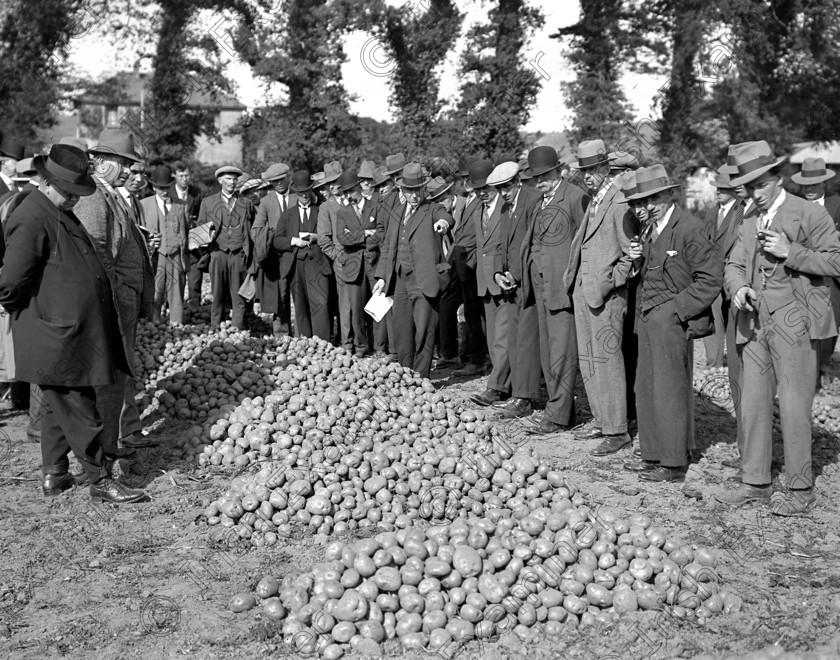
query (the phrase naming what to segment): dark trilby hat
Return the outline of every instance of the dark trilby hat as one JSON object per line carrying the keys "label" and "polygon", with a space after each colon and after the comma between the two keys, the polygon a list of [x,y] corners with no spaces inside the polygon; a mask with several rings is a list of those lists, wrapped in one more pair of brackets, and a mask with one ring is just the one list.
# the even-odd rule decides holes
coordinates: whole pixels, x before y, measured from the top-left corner
{"label": "dark trilby hat", "polygon": [[431,178],[425,175],[422,166],[418,163],[407,163],[403,169],[403,176],[397,179],[396,183],[399,187],[406,188],[420,188],[425,186],[430,182]]}
{"label": "dark trilby hat", "polygon": [[347,192],[360,184],[360,180],[356,172],[351,171],[347,171],[342,173],[338,179],[338,183],[340,186],[340,192]]}
{"label": "dark trilby hat", "polygon": [[627,196],[627,200],[634,200],[643,199],[654,195],[660,192],[671,189],[678,188],[680,184],[676,184],[672,183],[664,166],[660,164],[645,168],[641,168],[635,172],[635,190],[634,194]]}
{"label": "dark trilby hat", "polygon": [[555,169],[562,165],[560,161],[556,150],[549,146],[537,146],[528,153],[528,162],[529,166],[524,175],[529,178],[535,177]]}
{"label": "dark trilby hat", "polygon": [[12,158],[16,160],[20,160],[24,158],[25,154],[25,142],[10,135],[4,134],[0,140],[0,156],[5,157]]}
{"label": "dark trilby hat", "polygon": [[484,159],[473,161],[468,167],[468,184],[475,189],[481,188],[487,185],[487,179],[494,170],[494,166],[491,161]]}
{"label": "dark trilby hat", "polygon": [[171,168],[165,165],[161,165],[154,168],[154,169],[149,177],[149,181],[153,187],[170,187],[175,181]]}
{"label": "dark trilby hat", "polygon": [[292,177],[292,181],[290,188],[292,191],[301,193],[312,189],[312,182],[310,174],[307,170],[296,170]]}
{"label": "dark trilby hat", "polygon": [[45,181],[65,192],[81,196],[91,195],[96,189],[96,185],[89,171],[89,159],[85,152],[73,146],[57,144],[52,146],[48,156],[36,156],[33,160],[34,168]]}
{"label": "dark trilby hat", "polygon": [[799,173],[794,174],[791,178],[792,181],[801,185],[811,185],[823,182],[832,178],[837,174],[834,170],[826,168],[825,160],[821,158],[806,158],[803,162]]}
{"label": "dark trilby hat", "polygon": [[110,155],[117,155],[135,161],[143,160],[137,154],[134,143],[134,137],[131,132],[121,129],[104,129],[101,133],[97,145],[89,150],[91,154]]}

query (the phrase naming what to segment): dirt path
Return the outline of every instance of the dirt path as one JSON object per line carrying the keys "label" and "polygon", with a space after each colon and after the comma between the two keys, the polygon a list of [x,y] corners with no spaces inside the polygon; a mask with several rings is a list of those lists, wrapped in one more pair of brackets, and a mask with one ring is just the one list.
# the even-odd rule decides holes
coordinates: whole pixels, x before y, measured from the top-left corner
{"label": "dirt path", "polygon": [[[77,488],[46,503],[40,494],[39,447],[26,441],[24,415],[5,413],[0,431],[0,550],[4,566],[0,576],[0,656],[14,658],[77,657],[110,658],[204,658],[303,657],[282,643],[276,624],[260,618],[258,610],[236,615],[226,609],[231,595],[251,591],[262,576],[302,572],[323,558],[323,547],[305,538],[263,549],[216,547],[201,514],[205,507],[227,489],[232,471],[220,468],[200,469],[181,460],[168,448],[185,428],[169,421],[160,432],[161,448],[141,450],[136,458],[117,467],[129,484],[146,487],[152,502],[120,507],[92,506],[85,489]],[[602,658],[648,658],[735,657],[777,642],[789,651],[805,651],[835,640],[840,626],[840,537],[838,507],[840,439],[821,431],[815,438],[814,454],[820,503],[810,516],[792,519],[776,518],[762,508],[726,509],[712,499],[734,471],[721,467],[720,459],[734,456],[734,419],[713,400],[697,396],[696,410],[699,459],[692,467],[686,485],[646,485],[620,466],[631,457],[628,449],[606,459],[592,459],[587,452],[598,441],[580,442],[565,434],[525,442],[538,455],[557,462],[593,503],[649,515],[658,526],[690,543],[720,549],[720,577],[735,588],[745,601],[741,613],[711,618],[705,626],[652,611],[628,617],[611,629],[569,629],[559,641],[536,637],[525,643],[509,633],[495,643],[472,644],[458,657],[465,658]],[[484,379],[456,380],[444,372],[434,383],[462,401],[483,388]],[[837,395],[823,397],[825,404],[836,408]],[[397,645],[385,646],[390,655],[402,655]]]}

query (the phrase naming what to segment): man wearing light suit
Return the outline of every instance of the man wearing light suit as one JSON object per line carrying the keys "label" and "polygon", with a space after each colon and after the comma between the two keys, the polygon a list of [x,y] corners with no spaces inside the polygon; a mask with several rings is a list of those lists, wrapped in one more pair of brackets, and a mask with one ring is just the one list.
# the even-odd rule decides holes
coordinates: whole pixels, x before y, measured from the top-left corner
{"label": "man wearing light suit", "polygon": [[[732,155],[737,171],[732,185],[744,185],[758,208],[745,216],[739,237],[725,266],[724,285],[738,311],[736,337],[742,359],[741,416],[744,428],[744,449],[742,461],[742,486],[737,491],[715,496],[719,501],[736,506],[752,501],[769,502],[772,514],[795,515],[806,512],[815,502],[811,464],[811,412],[818,367],[817,354],[819,341],[837,335],[827,278],[840,276],[840,237],[826,209],[783,191],[778,167],[787,159],[767,155],[770,146],[764,141],[744,144]],[[788,492],[772,495],[771,472],[774,398],[778,395]]]}
{"label": "man wearing light suit", "polygon": [[625,257],[632,237],[625,234],[625,217],[628,207],[610,175],[610,164],[606,146],[602,140],[582,141],[578,149],[578,160],[570,166],[580,171],[587,188],[593,196],[582,222],[573,239],[569,264],[564,276],[566,290],[573,300],[579,364],[593,418],[592,423],[577,430],[574,438],[581,440],[603,438],[601,444],[591,452],[595,457],[611,454],[630,444],[625,387],[625,369],[622,349],[623,326],[627,308],[627,283],[631,262]]}

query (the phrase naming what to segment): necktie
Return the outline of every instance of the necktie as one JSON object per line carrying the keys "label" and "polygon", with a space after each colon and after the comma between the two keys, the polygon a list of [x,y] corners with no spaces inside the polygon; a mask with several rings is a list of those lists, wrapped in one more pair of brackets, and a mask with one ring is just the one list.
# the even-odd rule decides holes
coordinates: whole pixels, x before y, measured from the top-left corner
{"label": "necktie", "polygon": [[490,208],[488,205],[484,205],[482,215],[482,232],[486,237],[490,213]]}
{"label": "necktie", "polygon": [[281,212],[285,212],[287,208],[287,204],[286,197],[285,195],[280,195],[279,197]]}
{"label": "necktie", "polygon": [[403,220],[403,224],[406,225],[411,214],[412,210],[410,205],[406,204],[406,208],[405,213]]}
{"label": "necktie", "polygon": [[164,204],[164,217],[168,216],[169,211],[171,207],[170,203],[166,202]]}
{"label": "necktie", "polygon": [[746,203],[744,200],[740,200],[736,203],[735,220],[735,227],[739,226],[745,214],[746,207]]}
{"label": "necktie", "polygon": [[720,229],[721,226],[725,216],[725,212],[723,207],[721,207],[717,215],[717,229]]}

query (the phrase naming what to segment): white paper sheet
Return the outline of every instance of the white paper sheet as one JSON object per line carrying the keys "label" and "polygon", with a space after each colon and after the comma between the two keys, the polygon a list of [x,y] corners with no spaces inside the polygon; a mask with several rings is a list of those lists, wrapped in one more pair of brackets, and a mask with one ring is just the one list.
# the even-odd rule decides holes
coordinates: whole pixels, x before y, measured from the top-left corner
{"label": "white paper sheet", "polygon": [[366,305],[364,311],[369,315],[377,322],[381,321],[393,305],[393,298],[380,293],[379,294],[373,295]]}

